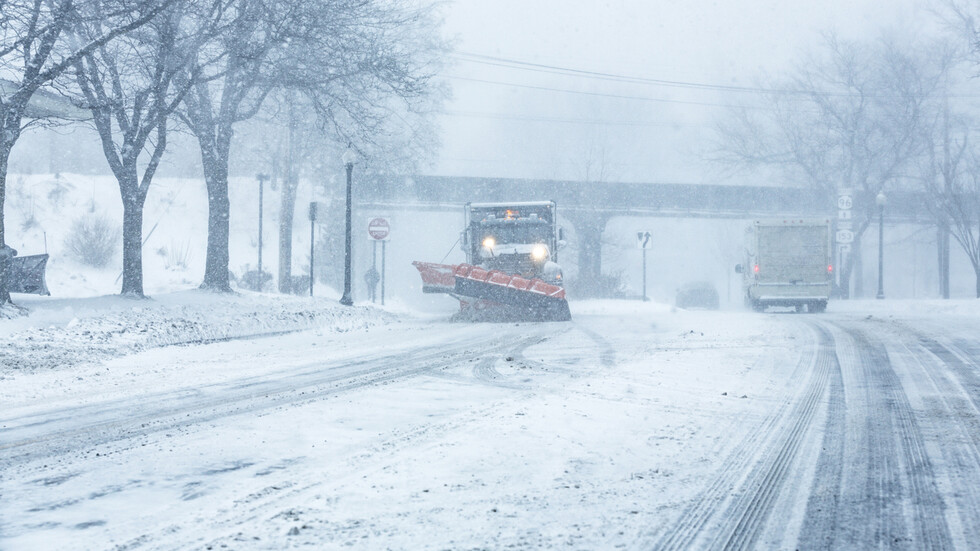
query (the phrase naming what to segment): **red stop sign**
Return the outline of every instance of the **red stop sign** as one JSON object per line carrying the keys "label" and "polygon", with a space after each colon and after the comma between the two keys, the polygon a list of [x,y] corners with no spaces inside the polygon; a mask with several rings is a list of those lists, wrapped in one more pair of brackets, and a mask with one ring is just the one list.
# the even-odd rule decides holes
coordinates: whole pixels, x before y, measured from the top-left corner
{"label": "red stop sign", "polygon": [[390,232],[390,226],[387,219],[378,217],[371,220],[368,225],[368,233],[371,238],[377,240],[387,240]]}

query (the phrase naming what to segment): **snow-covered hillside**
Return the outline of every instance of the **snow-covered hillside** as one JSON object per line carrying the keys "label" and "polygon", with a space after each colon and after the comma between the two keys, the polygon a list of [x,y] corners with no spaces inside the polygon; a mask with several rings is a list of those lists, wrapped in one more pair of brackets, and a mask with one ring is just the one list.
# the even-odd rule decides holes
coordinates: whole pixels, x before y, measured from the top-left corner
{"label": "snow-covered hillside", "polygon": [[[23,255],[47,252],[51,255],[48,266],[48,285],[53,297],[97,296],[119,292],[121,268],[121,240],[116,254],[105,268],[94,268],[80,263],[69,254],[66,243],[74,222],[89,216],[104,217],[117,229],[121,228],[122,207],[116,182],[113,177],[70,174],[11,175],[8,180],[7,243]],[[151,295],[199,286],[203,274],[207,231],[207,200],[203,179],[159,178],[154,181],[148,196],[144,218],[144,272],[146,293]],[[231,178],[231,204],[230,269],[235,276],[255,267],[257,261],[258,221],[257,182],[246,178]],[[276,224],[279,201],[274,192],[266,188],[263,254],[265,271],[274,270],[278,253]],[[294,266],[307,258],[308,242],[308,222],[304,216],[297,216],[294,233]],[[310,197],[310,185],[303,183],[299,193],[300,197]]]}

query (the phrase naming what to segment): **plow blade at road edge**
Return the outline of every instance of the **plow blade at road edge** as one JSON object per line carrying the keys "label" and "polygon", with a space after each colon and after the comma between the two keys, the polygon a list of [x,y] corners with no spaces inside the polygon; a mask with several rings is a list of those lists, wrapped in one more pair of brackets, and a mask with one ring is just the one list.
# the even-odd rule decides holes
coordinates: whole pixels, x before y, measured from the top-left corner
{"label": "plow blade at road edge", "polygon": [[461,301],[461,315],[473,318],[491,318],[498,321],[521,320],[550,321],[567,321],[571,318],[564,288],[538,279],[529,279],[495,270],[486,270],[469,264],[449,265],[421,262],[412,262],[419,271],[423,281],[423,293],[448,293]]}

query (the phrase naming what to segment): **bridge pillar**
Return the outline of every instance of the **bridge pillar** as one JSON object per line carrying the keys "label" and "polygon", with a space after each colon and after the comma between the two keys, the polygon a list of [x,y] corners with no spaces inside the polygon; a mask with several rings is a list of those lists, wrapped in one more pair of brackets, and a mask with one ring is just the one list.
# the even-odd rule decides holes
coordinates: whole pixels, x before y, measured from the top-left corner
{"label": "bridge pillar", "polygon": [[561,214],[574,226],[575,236],[574,248],[577,252],[578,274],[572,282],[573,291],[578,296],[584,297],[591,296],[602,296],[606,291],[602,276],[602,235],[609,219],[608,215],[592,212],[565,209]]}

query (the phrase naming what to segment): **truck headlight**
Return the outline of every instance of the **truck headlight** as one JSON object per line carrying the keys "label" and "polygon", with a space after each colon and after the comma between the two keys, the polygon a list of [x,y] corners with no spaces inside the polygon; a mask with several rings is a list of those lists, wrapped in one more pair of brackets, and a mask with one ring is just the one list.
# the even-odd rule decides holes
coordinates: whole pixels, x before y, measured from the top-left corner
{"label": "truck headlight", "polygon": [[495,239],[491,236],[488,236],[483,240],[482,245],[483,247],[488,249],[492,249],[495,247],[496,243]]}
{"label": "truck headlight", "polygon": [[537,261],[541,261],[546,259],[548,255],[548,251],[546,246],[542,244],[537,244],[532,248],[531,252],[531,256],[533,260]]}

